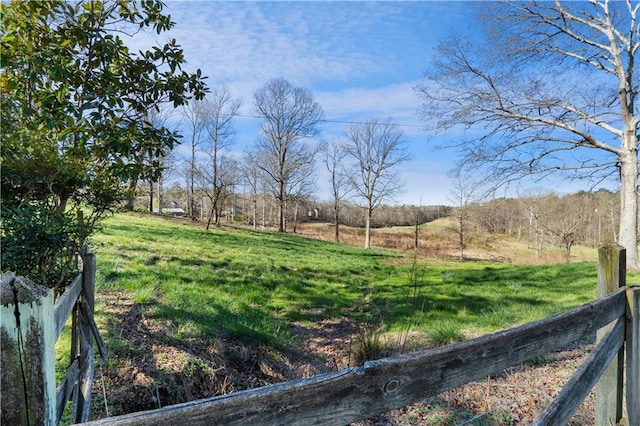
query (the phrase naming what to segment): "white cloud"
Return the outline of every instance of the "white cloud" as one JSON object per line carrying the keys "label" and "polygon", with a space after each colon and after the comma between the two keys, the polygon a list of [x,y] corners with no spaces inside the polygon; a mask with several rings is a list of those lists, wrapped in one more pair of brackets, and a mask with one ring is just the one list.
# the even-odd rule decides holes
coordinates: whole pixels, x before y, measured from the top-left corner
{"label": "white cloud", "polygon": [[319,21],[323,20],[322,14],[315,10],[318,6],[299,3],[192,2],[167,2],[168,11],[178,24],[170,33],[183,47],[191,66],[201,68],[214,85],[227,85],[239,81],[251,82],[257,88],[273,77],[283,77],[298,85],[311,85],[314,81],[325,79],[329,81],[344,80],[358,74],[362,66],[371,67],[372,63],[365,54],[339,49],[340,32],[336,31],[332,37],[327,38],[325,34],[331,34],[331,28],[323,28],[321,33],[318,26],[322,22],[311,22],[306,10],[312,8]]}
{"label": "white cloud", "polygon": [[316,94],[316,99],[324,109],[328,120],[345,121],[361,121],[369,119],[375,119],[384,120],[389,119],[400,126],[407,135],[423,134],[418,114],[420,103],[412,88],[412,83],[408,82],[373,88],[350,88],[333,92],[321,92]]}

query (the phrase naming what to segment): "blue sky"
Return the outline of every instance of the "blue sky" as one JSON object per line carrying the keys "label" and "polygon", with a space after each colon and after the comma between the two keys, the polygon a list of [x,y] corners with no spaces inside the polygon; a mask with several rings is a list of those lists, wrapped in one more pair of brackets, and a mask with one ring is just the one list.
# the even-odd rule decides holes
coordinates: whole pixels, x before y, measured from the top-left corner
{"label": "blue sky", "polygon": [[[236,121],[237,136],[234,150],[239,153],[252,146],[256,139],[260,120],[253,118],[253,93],[272,78],[282,77],[294,85],[308,88],[323,108],[327,122],[322,125],[322,139],[327,141],[344,137],[345,122],[359,122],[369,119],[391,120],[400,126],[406,137],[412,160],[403,167],[400,175],[405,184],[405,191],[398,194],[393,201],[400,204],[451,204],[451,186],[446,174],[454,166],[456,153],[436,148],[454,135],[432,137],[424,132],[418,113],[420,101],[413,88],[421,79],[430,62],[438,42],[452,31],[464,35],[473,35],[478,29],[476,23],[477,7],[483,3],[444,1],[331,2],[327,1],[277,2],[203,1],[169,1],[166,10],[177,26],[154,41],[150,33],[131,47],[143,48],[149,42],[163,42],[172,37],[183,47],[188,64],[185,68],[190,71],[200,68],[212,87],[226,87],[233,96],[242,100],[241,116]],[[329,200],[326,179],[320,174],[315,197],[321,200]]]}

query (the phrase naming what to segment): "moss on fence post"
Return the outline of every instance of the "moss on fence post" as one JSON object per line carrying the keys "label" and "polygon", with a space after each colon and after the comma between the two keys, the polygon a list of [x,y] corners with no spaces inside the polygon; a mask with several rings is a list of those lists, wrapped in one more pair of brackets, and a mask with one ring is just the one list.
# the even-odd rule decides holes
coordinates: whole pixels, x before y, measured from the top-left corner
{"label": "moss on fence post", "polygon": [[[618,353],[604,373],[596,386],[596,426],[603,426],[620,423],[623,413],[623,382],[624,360],[624,350],[622,347]],[[598,270],[598,297],[602,298],[612,293],[621,287],[626,287],[626,249],[616,244],[612,244],[600,248],[598,252],[599,257]],[[597,341],[612,329],[613,323],[597,331]]]}
{"label": "moss on fence post", "polygon": [[53,316],[53,291],[33,283],[27,279],[15,276],[11,271],[0,276],[0,345],[2,352],[0,371],[1,414],[0,423],[10,425],[55,425],[55,363],[54,354],[55,334]]}

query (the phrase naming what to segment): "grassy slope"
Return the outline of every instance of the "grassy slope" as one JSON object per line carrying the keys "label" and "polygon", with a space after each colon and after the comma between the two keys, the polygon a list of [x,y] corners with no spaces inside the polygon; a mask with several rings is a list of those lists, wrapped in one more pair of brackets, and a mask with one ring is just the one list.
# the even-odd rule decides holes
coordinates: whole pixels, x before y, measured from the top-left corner
{"label": "grassy slope", "polygon": [[413,331],[428,332],[445,324],[473,335],[488,332],[533,320],[574,307],[595,297],[596,266],[591,263],[527,266],[480,262],[426,264],[401,253],[376,250],[367,251],[357,248],[290,235],[240,229],[207,231],[203,228],[150,217],[119,214],[105,222],[103,231],[92,239],[98,258],[98,291],[123,290],[144,307],[146,317],[169,320],[177,331],[173,336],[176,344],[220,338],[230,338],[282,347],[290,343],[287,325],[292,321],[316,321],[319,307],[323,317],[347,316],[361,323],[384,323],[389,331],[398,331],[410,326]]}

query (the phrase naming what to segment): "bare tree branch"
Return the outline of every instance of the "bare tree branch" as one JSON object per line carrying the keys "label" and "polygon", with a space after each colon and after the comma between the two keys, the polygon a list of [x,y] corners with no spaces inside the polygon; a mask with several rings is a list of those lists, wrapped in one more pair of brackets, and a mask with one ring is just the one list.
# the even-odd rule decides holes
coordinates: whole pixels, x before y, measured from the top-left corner
{"label": "bare tree branch", "polygon": [[318,149],[305,141],[319,134],[318,125],[324,117],[322,109],[307,89],[293,86],[284,79],[273,79],[254,94],[256,111],[264,120],[262,127],[262,134],[256,145],[255,165],[268,177],[279,208],[279,232],[286,232],[286,202],[290,192],[300,187],[308,176],[307,169],[313,161]]}
{"label": "bare tree branch", "polygon": [[462,161],[484,170],[497,186],[528,176],[544,177],[552,173],[563,173],[569,177],[588,179],[595,183],[612,176],[619,180],[621,197],[620,243],[627,248],[629,268],[639,268],[637,249],[638,199],[638,128],[640,121],[636,103],[640,82],[636,71],[636,55],[640,46],[637,16],[640,7],[629,0],[614,2],[607,0],[591,0],[587,2],[555,2],[503,2],[489,5],[490,15],[486,15],[487,39],[464,42],[458,36],[442,42],[425,82],[416,89],[424,101],[422,115],[429,130],[465,133],[464,137],[452,136],[449,146],[460,148]]}
{"label": "bare tree branch", "polygon": [[402,163],[407,161],[409,157],[405,150],[406,141],[403,132],[389,120],[382,122],[375,120],[370,120],[362,124],[353,124],[349,126],[346,132],[349,141],[345,148],[347,155],[356,162],[355,170],[350,177],[351,185],[356,198],[364,201],[362,205],[366,215],[364,248],[371,248],[370,234],[372,213],[380,203],[393,197],[401,189],[402,184],[398,179],[396,173],[398,166]]}

